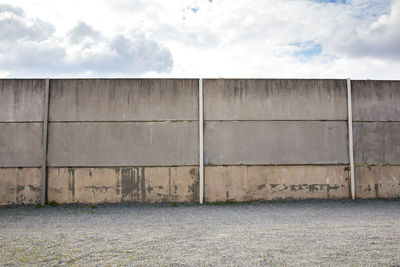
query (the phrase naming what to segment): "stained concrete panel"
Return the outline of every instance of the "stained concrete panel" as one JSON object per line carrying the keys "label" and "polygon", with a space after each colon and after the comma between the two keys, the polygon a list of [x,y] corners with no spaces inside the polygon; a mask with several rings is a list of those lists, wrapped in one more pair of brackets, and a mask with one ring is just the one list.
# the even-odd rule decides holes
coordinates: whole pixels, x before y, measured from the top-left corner
{"label": "stained concrete panel", "polygon": [[328,166],[205,166],[205,201],[210,202],[232,200],[241,201],[264,200],[282,199],[341,198],[349,198],[349,181],[348,170],[346,166],[333,166]]}
{"label": "stained concrete panel", "polygon": [[184,167],[150,167],[140,168],[136,167],[116,168],[49,168],[49,191],[48,193],[49,201],[56,201],[59,203],[105,203],[128,202],[198,202],[199,178],[198,167],[190,166]]}
{"label": "stained concrete panel", "polygon": [[355,176],[356,198],[400,198],[400,166],[361,166],[359,167],[355,167]]}
{"label": "stained concrete panel", "polygon": [[347,140],[347,124],[343,121],[326,121],[322,122],[316,121],[305,121],[301,122],[280,121],[266,122],[256,121],[226,122],[206,122],[204,138],[205,142],[205,163],[211,165],[230,165],[247,164],[251,165],[264,164],[325,164],[348,163]]}
{"label": "stained concrete panel", "polygon": [[41,168],[0,168],[0,205],[19,204],[34,204],[40,202],[41,192]]}
{"label": "stained concrete panel", "polygon": [[198,122],[98,122],[96,123],[49,123],[49,143],[48,162],[49,166],[73,167],[74,166],[90,167],[95,166],[163,166],[194,165],[198,164]]}
{"label": "stained concrete panel", "polygon": [[353,121],[400,121],[400,81],[368,81],[352,81],[352,101]]}
{"label": "stained concrete panel", "polygon": [[315,80],[281,79],[270,80],[262,79],[206,79],[204,82],[204,114],[205,120],[347,120],[347,92],[345,80]]}
{"label": "stained concrete panel", "polygon": [[9,122],[28,121],[43,121],[44,99],[45,80],[33,79],[0,79],[0,122],[4,122],[11,121]]}
{"label": "stained concrete panel", "polygon": [[42,131],[43,123],[0,123],[0,167],[37,167],[41,166],[42,154]]}
{"label": "stained concrete panel", "polygon": [[168,120],[198,120],[198,79],[61,79],[59,80],[51,80],[50,85],[50,121],[125,121]]}
{"label": "stained concrete panel", "polygon": [[356,164],[400,164],[400,122],[353,122],[354,140],[354,158]]}

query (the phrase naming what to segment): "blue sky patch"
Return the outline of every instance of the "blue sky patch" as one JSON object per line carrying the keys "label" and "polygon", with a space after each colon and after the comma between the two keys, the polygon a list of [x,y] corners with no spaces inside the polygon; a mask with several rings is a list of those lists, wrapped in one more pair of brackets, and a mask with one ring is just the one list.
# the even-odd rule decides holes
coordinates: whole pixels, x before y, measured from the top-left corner
{"label": "blue sky patch", "polygon": [[301,48],[293,54],[295,57],[303,61],[306,61],[310,59],[315,56],[321,55],[322,51],[322,47],[321,44],[312,42],[306,42],[302,43],[296,43],[290,44],[299,48]]}

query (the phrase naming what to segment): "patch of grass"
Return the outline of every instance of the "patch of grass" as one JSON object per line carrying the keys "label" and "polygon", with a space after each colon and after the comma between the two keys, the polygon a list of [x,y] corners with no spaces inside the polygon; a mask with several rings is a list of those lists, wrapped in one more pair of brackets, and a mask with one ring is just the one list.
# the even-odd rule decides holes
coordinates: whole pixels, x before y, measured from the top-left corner
{"label": "patch of grass", "polygon": [[54,207],[58,207],[59,205],[59,203],[55,201],[50,201],[48,204],[48,206]]}
{"label": "patch of grass", "polygon": [[34,206],[35,209],[39,209],[43,207],[44,206],[40,204],[42,203],[36,203]]}
{"label": "patch of grass", "polygon": [[9,204],[4,206],[5,208],[6,209],[10,209],[12,206]]}
{"label": "patch of grass", "polygon": [[237,202],[236,200],[232,199],[228,199],[225,201],[209,202],[205,202],[206,205],[236,205],[240,203],[243,203],[241,202]]}
{"label": "patch of grass", "polygon": [[171,207],[177,207],[178,206],[176,202],[172,202],[174,203],[171,203]]}
{"label": "patch of grass", "polygon": [[91,209],[95,209],[98,208],[94,205],[91,205],[90,207]]}

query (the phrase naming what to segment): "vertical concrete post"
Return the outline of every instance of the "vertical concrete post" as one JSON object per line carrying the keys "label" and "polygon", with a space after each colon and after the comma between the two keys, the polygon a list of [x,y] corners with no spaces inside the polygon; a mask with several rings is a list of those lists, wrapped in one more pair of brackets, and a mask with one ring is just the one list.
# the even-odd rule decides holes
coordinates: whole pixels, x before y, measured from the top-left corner
{"label": "vertical concrete post", "polygon": [[204,195],[204,159],[203,161],[204,153],[204,148],[203,133],[204,135],[203,129],[203,125],[204,121],[203,116],[203,80],[201,77],[199,80],[199,203],[201,204],[203,203]]}
{"label": "vertical concrete post", "polygon": [[355,187],[354,168],[354,164],[353,143],[353,138],[352,117],[352,102],[351,85],[351,81],[348,77],[347,82],[347,89],[348,109],[348,137],[349,143],[348,141],[349,147],[349,154],[350,168],[350,172],[351,186],[350,184],[351,190],[351,195],[352,199],[355,199]]}
{"label": "vertical concrete post", "polygon": [[42,142],[42,164],[41,168],[42,172],[41,183],[42,188],[41,197],[41,205],[45,205],[47,200],[47,157],[48,135],[48,124],[49,102],[49,84],[50,80],[46,78],[45,85],[45,94],[43,123]]}

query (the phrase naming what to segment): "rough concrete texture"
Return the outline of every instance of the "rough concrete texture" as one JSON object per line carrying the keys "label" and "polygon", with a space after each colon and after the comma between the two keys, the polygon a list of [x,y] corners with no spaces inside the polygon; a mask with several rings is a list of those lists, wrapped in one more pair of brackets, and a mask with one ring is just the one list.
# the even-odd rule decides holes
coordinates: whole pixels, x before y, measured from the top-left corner
{"label": "rough concrete texture", "polygon": [[106,203],[129,202],[198,202],[199,180],[198,167],[147,167],[137,168],[133,167],[117,168],[49,168],[49,188],[48,197],[49,201],[55,201],[59,203]]}
{"label": "rough concrete texture", "polygon": [[342,198],[349,198],[349,174],[347,166],[332,166],[212,166],[205,167],[205,201],[211,202],[231,200],[240,201],[267,200],[281,199]]}
{"label": "rough concrete texture", "polygon": [[41,168],[0,168],[0,205],[19,204],[34,204],[40,202],[41,192]]}
{"label": "rough concrete texture", "polygon": [[33,79],[0,79],[0,122],[36,121],[43,121],[44,99],[45,80]]}
{"label": "rough concrete texture", "polygon": [[354,159],[356,164],[400,164],[400,122],[353,122],[354,142]]}
{"label": "rough concrete texture", "polygon": [[41,166],[42,152],[42,131],[43,123],[0,123],[0,167],[37,167]]}
{"label": "rough concrete texture", "polygon": [[198,120],[198,79],[64,79],[59,80],[51,80],[50,87],[50,121],[114,121],[135,120]]}
{"label": "rough concrete texture", "polygon": [[347,103],[346,80],[310,80],[288,79],[276,79],[272,80],[264,79],[204,79],[204,114],[205,120],[347,120]]}
{"label": "rough concrete texture", "polygon": [[198,122],[98,122],[96,123],[49,123],[49,143],[48,162],[49,166],[71,167],[76,166],[165,166],[190,165],[198,165]]}
{"label": "rough concrete texture", "polygon": [[366,200],[310,201],[296,202],[254,203],[250,205],[212,205],[194,206],[178,205],[177,207],[152,205],[99,205],[95,208],[81,205],[67,205],[37,209],[30,207],[22,207],[0,208],[0,266],[23,266],[350,266],[398,266],[400,262],[400,201]]}
{"label": "rough concrete texture", "polygon": [[400,166],[360,166],[355,168],[355,174],[356,198],[400,198]]}
{"label": "rough concrete texture", "polygon": [[366,81],[352,81],[352,101],[353,121],[400,121],[400,81],[372,81],[368,80]]}
{"label": "rough concrete texture", "polygon": [[347,132],[347,124],[343,121],[304,121],[300,122],[280,121],[267,122],[255,121],[228,122],[206,122],[204,138],[205,142],[205,163],[211,165],[232,165],[245,164],[249,165],[264,164],[333,164],[348,163]]}

